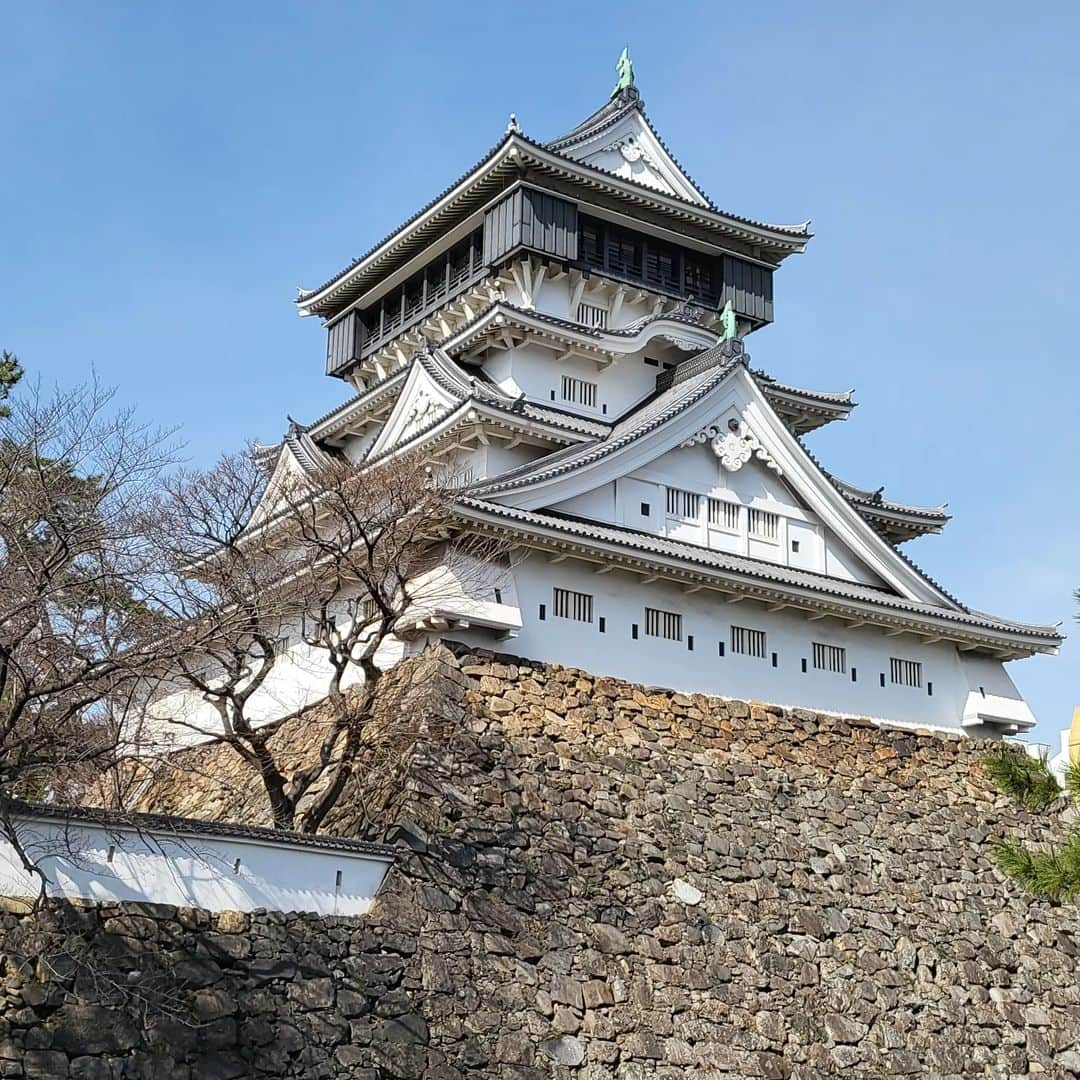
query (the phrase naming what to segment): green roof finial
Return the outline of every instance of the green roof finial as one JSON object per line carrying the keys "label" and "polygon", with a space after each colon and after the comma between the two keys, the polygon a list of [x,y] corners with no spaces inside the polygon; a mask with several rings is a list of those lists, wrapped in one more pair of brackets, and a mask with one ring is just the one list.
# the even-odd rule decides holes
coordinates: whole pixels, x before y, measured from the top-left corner
{"label": "green roof finial", "polygon": [[628,47],[624,47],[622,51],[616,66],[618,81],[610,97],[614,97],[621,92],[634,86],[634,74],[633,65],[628,53]]}
{"label": "green roof finial", "polygon": [[721,336],[721,341],[734,340],[737,336],[737,323],[735,314],[730,299],[725,304],[720,316],[720,322],[722,331]]}

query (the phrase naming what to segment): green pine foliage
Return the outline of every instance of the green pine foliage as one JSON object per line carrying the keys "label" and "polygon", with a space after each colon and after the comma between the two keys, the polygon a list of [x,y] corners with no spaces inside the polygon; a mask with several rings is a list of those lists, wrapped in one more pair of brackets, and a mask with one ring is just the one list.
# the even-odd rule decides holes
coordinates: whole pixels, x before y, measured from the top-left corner
{"label": "green pine foliage", "polygon": [[991,858],[1000,870],[1029,893],[1057,902],[1072,900],[1080,896],[1080,829],[1073,827],[1065,842],[1046,851],[1030,850],[1012,841],[1002,841],[993,846]]}
{"label": "green pine foliage", "polygon": [[10,415],[10,409],[2,403],[9,397],[12,390],[22,377],[23,371],[16,356],[5,349],[0,354],[0,419]]}
{"label": "green pine foliage", "polygon": [[989,776],[999,790],[1015,799],[1030,812],[1041,812],[1051,806],[1061,795],[1061,787],[1051,772],[1044,758],[1034,758],[1019,747],[1003,745],[1001,749],[983,758],[983,764]]}
{"label": "green pine foliage", "polygon": [[[1043,849],[1031,849],[1013,840],[1002,840],[993,845],[990,853],[991,859],[1001,872],[1030,894],[1056,902],[1080,899],[1080,826],[1073,825],[1062,843]],[[1014,798],[1029,811],[1036,813],[1046,811],[1062,796],[1062,788],[1047,766],[1045,758],[1033,758],[1020,747],[1003,745],[999,750],[985,757],[982,764],[998,789]],[[1074,804],[1080,805],[1080,764],[1071,764],[1065,772],[1065,792]]]}
{"label": "green pine foliage", "polygon": [[1065,789],[1069,796],[1075,804],[1080,805],[1080,762],[1071,762],[1066,768],[1064,777]]}

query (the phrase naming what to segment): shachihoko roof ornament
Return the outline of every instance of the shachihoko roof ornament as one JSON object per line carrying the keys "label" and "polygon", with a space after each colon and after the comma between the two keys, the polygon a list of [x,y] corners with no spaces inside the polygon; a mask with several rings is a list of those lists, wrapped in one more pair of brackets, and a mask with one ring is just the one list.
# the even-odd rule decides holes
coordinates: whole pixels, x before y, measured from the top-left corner
{"label": "shachihoko roof ornament", "polygon": [[634,87],[634,72],[633,65],[628,53],[628,47],[624,47],[616,64],[618,80],[610,96],[614,98],[624,90]]}

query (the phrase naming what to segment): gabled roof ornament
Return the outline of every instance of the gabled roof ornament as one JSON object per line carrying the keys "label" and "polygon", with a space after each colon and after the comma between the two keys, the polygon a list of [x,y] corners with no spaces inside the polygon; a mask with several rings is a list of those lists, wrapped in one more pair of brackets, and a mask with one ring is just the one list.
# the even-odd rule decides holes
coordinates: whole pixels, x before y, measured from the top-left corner
{"label": "gabled roof ornament", "polygon": [[633,64],[628,55],[628,47],[624,47],[617,62],[616,68],[618,80],[610,96],[613,98],[627,90],[635,89]]}
{"label": "gabled roof ornament", "polygon": [[511,135],[522,135],[522,129],[516,117],[516,113],[510,112],[509,119],[504,134],[508,136]]}

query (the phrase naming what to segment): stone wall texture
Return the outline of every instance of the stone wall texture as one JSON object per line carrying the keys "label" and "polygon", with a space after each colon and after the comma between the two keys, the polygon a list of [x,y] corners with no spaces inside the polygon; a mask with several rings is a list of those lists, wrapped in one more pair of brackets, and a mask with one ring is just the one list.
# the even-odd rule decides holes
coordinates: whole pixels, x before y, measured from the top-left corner
{"label": "stone wall texture", "polygon": [[[361,1077],[633,1080],[720,1077],[1066,1077],[1080,1074],[1080,916],[1075,908],[1032,901],[998,876],[988,860],[989,844],[1006,833],[1045,841],[1052,824],[1028,816],[992,790],[978,763],[988,744],[876,727],[869,723],[634,686],[573,670],[441,648],[403,666],[399,678],[428,688],[439,705],[389,752],[377,754],[330,824],[333,831],[354,833],[363,821],[397,844],[401,855],[371,916],[364,920],[59,905],[33,917],[4,913],[4,1010],[0,1025],[0,1076],[99,1078]],[[226,750],[209,746],[188,752],[177,771],[161,771],[142,797],[144,809],[259,821],[262,810],[250,779]],[[301,726],[280,734],[301,753],[311,734]],[[101,954],[93,973],[78,953],[84,946]]]}

